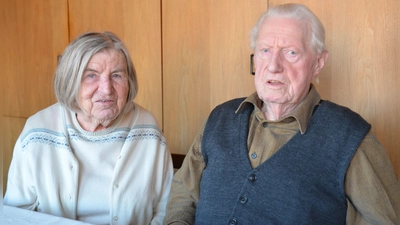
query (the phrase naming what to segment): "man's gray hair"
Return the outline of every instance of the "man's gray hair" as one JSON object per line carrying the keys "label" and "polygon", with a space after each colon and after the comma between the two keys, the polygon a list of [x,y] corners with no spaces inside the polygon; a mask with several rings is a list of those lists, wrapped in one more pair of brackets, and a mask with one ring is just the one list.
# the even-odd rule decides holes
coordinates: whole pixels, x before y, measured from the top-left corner
{"label": "man's gray hair", "polygon": [[[88,32],[82,34],[69,44],[61,56],[59,60],[54,79],[54,89],[58,102],[65,106],[72,111],[77,112],[81,110],[81,106],[79,104],[79,92],[81,85],[82,76],[91,58],[97,53],[108,50],[113,49],[119,50],[125,56],[127,67],[129,87],[127,102],[132,101],[136,96],[138,90],[138,86],[136,72],[134,66],[127,49],[121,40],[114,34],[110,32],[99,33],[97,32]],[[126,104],[124,110],[125,112],[131,110],[132,104]]]}
{"label": "man's gray hair", "polygon": [[325,30],[323,25],[316,15],[307,7],[301,4],[296,4],[290,3],[276,6],[269,8],[265,13],[261,15],[258,21],[251,31],[250,36],[250,47],[254,52],[256,47],[258,39],[260,29],[263,23],[266,19],[273,18],[289,18],[305,22],[310,28],[311,33],[310,42],[311,47],[317,54],[321,54],[325,49]]}

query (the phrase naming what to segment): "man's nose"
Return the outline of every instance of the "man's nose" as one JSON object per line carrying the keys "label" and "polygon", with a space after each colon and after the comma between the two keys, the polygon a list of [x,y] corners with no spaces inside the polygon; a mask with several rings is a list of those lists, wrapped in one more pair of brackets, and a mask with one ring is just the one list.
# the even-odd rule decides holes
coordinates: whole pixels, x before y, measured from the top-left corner
{"label": "man's nose", "polygon": [[267,67],[268,71],[272,73],[277,73],[282,72],[283,69],[282,64],[282,57],[279,52],[275,52],[277,53],[273,53],[271,57]]}

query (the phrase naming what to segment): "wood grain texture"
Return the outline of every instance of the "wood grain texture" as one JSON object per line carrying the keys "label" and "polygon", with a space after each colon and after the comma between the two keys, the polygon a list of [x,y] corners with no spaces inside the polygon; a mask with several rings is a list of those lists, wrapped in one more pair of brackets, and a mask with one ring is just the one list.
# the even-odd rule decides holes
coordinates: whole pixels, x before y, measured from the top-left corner
{"label": "wood grain texture", "polygon": [[69,0],[69,13],[70,35],[71,41],[83,32],[94,31],[99,32],[110,31],[116,34],[125,44],[128,49],[137,72],[139,87],[139,91],[135,101],[153,113],[162,127],[162,92],[161,59],[161,4],[159,0],[148,0],[144,1],[136,0],[114,0],[111,2],[108,0]]}
{"label": "wood grain texture", "polygon": [[176,153],[181,153],[185,154],[205,116],[209,110],[210,88],[210,43],[209,39],[210,35],[210,21],[209,17],[210,11],[209,5],[210,1],[186,0],[173,0],[171,1],[163,1],[162,7],[163,51],[163,79],[164,115],[164,131],[170,151]]}
{"label": "wood grain texture", "polygon": [[249,73],[249,56],[251,52],[249,48],[249,32],[262,11],[266,10],[267,0],[252,1],[188,0],[169,0],[162,3],[163,54],[163,78],[164,116],[164,131],[171,152],[176,153],[186,154],[198,130],[210,112],[216,105],[233,98],[246,96],[254,91],[253,77]]}
{"label": "wood grain texture", "polygon": [[219,1],[215,0],[211,2],[211,34],[210,38],[211,51],[210,60],[211,64],[210,79],[211,92],[210,107],[214,108],[215,106],[233,98],[246,97],[255,91],[254,82],[254,76],[250,74],[250,55],[252,52],[250,48],[250,31],[255,24],[259,17],[267,8],[267,1],[263,0],[253,1],[232,0],[228,1]]}
{"label": "wood grain texture", "polygon": [[0,61],[5,69],[4,83],[8,84],[4,87],[5,98],[4,105],[4,114],[8,116],[19,117],[27,117],[48,106],[56,101],[52,82],[57,63],[57,55],[61,53],[68,40],[67,31],[67,6],[66,1],[54,1],[50,0],[40,1],[31,1],[18,0],[14,1],[3,1],[2,14],[4,18],[1,22],[6,31],[7,36],[2,44],[1,49],[9,54],[1,54]]}

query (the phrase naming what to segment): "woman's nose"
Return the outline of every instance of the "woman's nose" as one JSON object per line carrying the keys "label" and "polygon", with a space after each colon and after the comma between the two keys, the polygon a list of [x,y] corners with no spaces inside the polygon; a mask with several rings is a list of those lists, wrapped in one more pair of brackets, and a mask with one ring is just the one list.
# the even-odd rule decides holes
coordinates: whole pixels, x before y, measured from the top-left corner
{"label": "woman's nose", "polygon": [[99,89],[103,92],[107,94],[110,93],[111,93],[112,89],[112,81],[109,77],[105,77],[103,78],[102,78],[99,85]]}

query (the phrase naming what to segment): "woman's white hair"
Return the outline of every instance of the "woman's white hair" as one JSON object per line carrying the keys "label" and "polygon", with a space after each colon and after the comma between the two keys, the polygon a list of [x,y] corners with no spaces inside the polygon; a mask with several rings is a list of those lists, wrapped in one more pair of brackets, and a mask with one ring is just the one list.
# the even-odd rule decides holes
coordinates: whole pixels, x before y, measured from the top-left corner
{"label": "woman's white hair", "polygon": [[289,18],[305,22],[310,28],[311,33],[310,42],[311,47],[317,54],[321,54],[325,49],[325,30],[323,25],[316,15],[307,7],[301,4],[296,4],[290,3],[272,7],[268,9],[265,13],[261,15],[258,21],[251,31],[250,36],[250,47],[254,52],[256,47],[258,39],[260,29],[263,23],[266,19],[273,18]]}
{"label": "woman's white hair", "polygon": [[[120,39],[114,34],[110,32],[99,33],[97,32],[89,32],[79,35],[74,41],[69,44],[59,59],[58,65],[56,71],[54,81],[54,89],[58,102],[74,112],[80,111],[81,107],[79,103],[79,92],[81,85],[82,76],[90,59],[97,53],[111,49],[115,49],[120,51],[125,56],[127,67],[129,87],[129,91],[127,99],[127,103],[133,100],[136,96],[138,90],[138,86],[136,72],[133,64],[127,49]],[[133,104],[125,104],[124,112],[131,110]]]}

